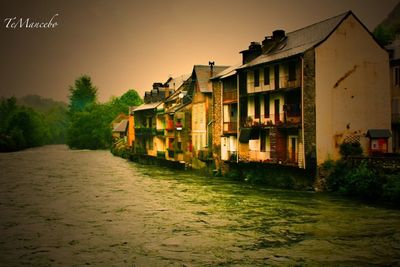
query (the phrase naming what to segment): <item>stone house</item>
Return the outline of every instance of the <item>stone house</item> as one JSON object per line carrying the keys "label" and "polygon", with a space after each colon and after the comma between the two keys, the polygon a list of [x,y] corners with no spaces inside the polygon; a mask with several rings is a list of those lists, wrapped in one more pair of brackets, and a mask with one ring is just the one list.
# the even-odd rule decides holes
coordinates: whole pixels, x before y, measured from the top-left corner
{"label": "stone house", "polygon": [[214,66],[214,62],[210,62],[210,65],[195,65],[192,72],[187,97],[191,102],[191,135],[193,147],[193,155],[196,159],[200,159],[202,161],[206,161],[211,158],[211,149],[210,149],[212,142],[212,125],[214,122],[212,117],[213,115],[212,107],[213,87],[210,78],[229,67],[225,66]]}
{"label": "stone house", "polygon": [[[215,138],[219,134],[221,142],[214,142],[215,147],[221,146],[220,152],[216,153],[222,160],[235,161],[276,163],[306,168],[312,168],[328,159],[339,159],[339,145],[345,142],[360,142],[365,153],[371,152],[371,137],[368,133],[386,133],[390,128],[390,109],[389,64],[388,54],[375,40],[371,34],[355,15],[350,11],[292,32],[286,33],[282,30],[275,30],[271,36],[266,36],[262,43],[252,42],[247,50],[242,51],[242,65],[226,74],[213,79],[214,90],[220,92],[221,100],[213,104],[219,106],[221,117],[216,124],[220,124],[219,133],[215,133]],[[387,148],[391,140],[387,138]]]}

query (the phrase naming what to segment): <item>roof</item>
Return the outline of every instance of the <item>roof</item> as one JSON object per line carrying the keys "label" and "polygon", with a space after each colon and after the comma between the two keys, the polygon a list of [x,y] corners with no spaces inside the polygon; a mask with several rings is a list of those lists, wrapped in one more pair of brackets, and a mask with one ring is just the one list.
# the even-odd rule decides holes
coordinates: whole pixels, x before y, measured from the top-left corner
{"label": "roof", "polygon": [[143,110],[147,110],[156,108],[161,102],[155,102],[153,103],[143,104],[137,107],[133,112],[135,112]]}
{"label": "roof", "polygon": [[226,78],[232,76],[236,74],[236,70],[241,64],[239,63],[234,65],[230,67],[229,67],[213,76],[211,79],[221,79]]}
{"label": "roof", "polygon": [[166,83],[167,84],[168,84],[170,89],[172,89],[176,90],[181,87],[186,80],[192,75],[190,74],[184,74],[177,77],[173,77],[175,78],[170,77]]}
{"label": "roof", "polygon": [[125,120],[122,120],[119,124],[114,127],[113,132],[125,132],[127,127],[128,120],[124,119]]}
{"label": "roof", "polygon": [[386,129],[369,129],[367,132],[367,137],[374,138],[387,138],[391,137],[391,133],[390,130]]}
{"label": "roof", "polygon": [[195,65],[193,69],[193,73],[191,74],[195,73],[200,91],[200,92],[205,93],[212,93],[212,87],[213,86],[209,85],[209,81],[212,76],[217,74],[228,68],[230,66],[213,66],[213,71],[211,74],[211,69],[209,65]]}
{"label": "roof", "polygon": [[113,120],[112,123],[118,123],[124,119],[126,119],[129,117],[125,114],[123,113],[118,114]]}
{"label": "roof", "polygon": [[306,27],[286,34],[286,38],[279,44],[266,54],[263,54],[251,61],[245,64],[237,69],[240,69],[285,58],[286,58],[303,53],[309,49],[314,47],[318,45],[330,36],[330,35],[343,20],[353,12],[349,11],[339,15],[314,24],[310,25]]}

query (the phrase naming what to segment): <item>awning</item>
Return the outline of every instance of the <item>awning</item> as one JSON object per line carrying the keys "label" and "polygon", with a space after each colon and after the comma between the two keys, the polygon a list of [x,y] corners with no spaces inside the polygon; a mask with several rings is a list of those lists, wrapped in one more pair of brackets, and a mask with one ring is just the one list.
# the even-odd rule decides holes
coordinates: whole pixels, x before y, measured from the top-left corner
{"label": "awning", "polygon": [[122,120],[119,124],[114,127],[113,132],[125,132],[127,128],[128,120],[124,119],[125,120]]}
{"label": "awning", "polygon": [[137,107],[133,112],[135,112],[143,110],[155,109],[160,103],[161,105],[161,102],[157,102],[153,103],[143,104]]}
{"label": "awning", "polygon": [[239,142],[244,143],[248,143],[249,141],[250,140],[259,139],[260,128],[241,128],[240,131],[239,138]]}
{"label": "awning", "polygon": [[369,129],[366,136],[372,138],[390,138],[392,136],[390,130],[386,129]]}

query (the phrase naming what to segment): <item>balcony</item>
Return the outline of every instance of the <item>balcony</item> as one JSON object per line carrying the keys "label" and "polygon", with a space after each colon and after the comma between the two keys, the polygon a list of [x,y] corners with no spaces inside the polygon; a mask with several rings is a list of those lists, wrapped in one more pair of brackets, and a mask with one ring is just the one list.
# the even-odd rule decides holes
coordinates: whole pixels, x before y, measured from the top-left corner
{"label": "balcony", "polygon": [[156,128],[135,128],[135,135],[140,136],[147,136],[156,135],[157,133],[157,132]]}
{"label": "balcony", "polygon": [[270,113],[269,117],[261,117],[255,118],[254,116],[250,116],[241,120],[241,126],[244,127],[275,127],[273,126],[282,127],[296,127],[300,126],[301,122],[301,116],[293,113],[289,114],[286,112],[283,113],[271,114]]}
{"label": "balcony", "polygon": [[237,132],[237,122],[235,121],[231,121],[233,122],[224,122],[223,125],[223,133],[226,134],[236,134]]}
{"label": "balcony", "polygon": [[228,103],[237,102],[237,92],[236,90],[234,91],[224,91],[223,94],[223,103]]}

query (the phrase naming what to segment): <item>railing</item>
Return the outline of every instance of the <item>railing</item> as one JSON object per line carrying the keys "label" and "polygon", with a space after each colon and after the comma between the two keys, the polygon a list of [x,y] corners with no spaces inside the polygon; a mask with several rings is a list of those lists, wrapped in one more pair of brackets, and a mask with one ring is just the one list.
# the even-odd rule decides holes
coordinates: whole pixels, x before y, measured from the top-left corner
{"label": "railing", "polygon": [[223,102],[233,102],[237,101],[237,92],[236,90],[234,91],[224,91],[223,94]]}
{"label": "railing", "polygon": [[274,126],[283,126],[281,127],[290,126],[298,126],[301,122],[301,117],[300,115],[290,114],[290,115],[286,112],[282,113],[275,114],[273,113],[268,116],[269,117],[261,116],[257,118],[253,116],[249,116],[246,118],[242,118],[241,121],[241,126],[244,127],[248,127],[259,126],[263,127]]}
{"label": "railing", "polygon": [[223,132],[226,133],[237,133],[237,122],[235,121],[231,122],[223,122]]}
{"label": "railing", "polygon": [[156,135],[157,131],[156,128],[135,128],[135,135],[145,135],[147,136],[152,135]]}

